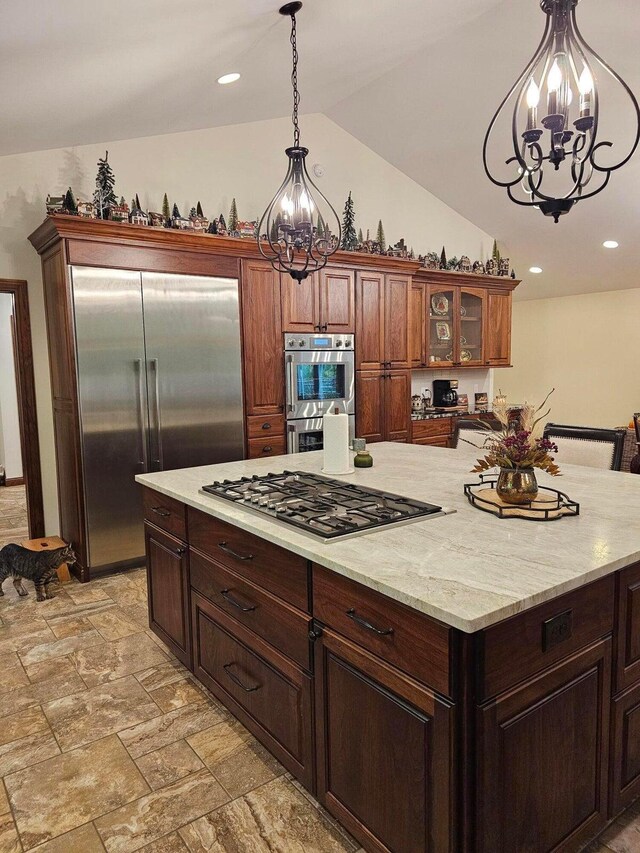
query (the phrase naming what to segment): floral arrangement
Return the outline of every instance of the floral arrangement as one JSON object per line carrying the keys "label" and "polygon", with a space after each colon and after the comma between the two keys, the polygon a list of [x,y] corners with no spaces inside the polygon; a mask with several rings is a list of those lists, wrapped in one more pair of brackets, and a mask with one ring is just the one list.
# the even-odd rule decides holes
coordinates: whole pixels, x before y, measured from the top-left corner
{"label": "floral arrangement", "polygon": [[560,469],[555,463],[553,454],[558,452],[557,446],[548,439],[534,436],[536,425],[548,416],[550,409],[540,415],[554,389],[552,390],[538,407],[525,402],[520,415],[518,429],[511,425],[509,415],[510,408],[501,394],[494,404],[493,413],[501,425],[501,429],[495,432],[488,423],[481,422],[488,430],[481,448],[485,451],[484,457],[477,460],[477,465],[472,469],[473,473],[486,471],[495,467],[518,470],[538,468],[554,476],[560,476]]}

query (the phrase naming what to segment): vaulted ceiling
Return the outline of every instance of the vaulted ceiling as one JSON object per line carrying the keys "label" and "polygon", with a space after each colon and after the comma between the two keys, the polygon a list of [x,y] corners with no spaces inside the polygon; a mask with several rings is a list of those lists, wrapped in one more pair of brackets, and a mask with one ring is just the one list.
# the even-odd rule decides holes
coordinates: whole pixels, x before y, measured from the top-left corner
{"label": "vaulted ceiling", "polygon": [[[640,153],[600,197],[578,206],[556,226],[538,212],[517,208],[483,176],[481,142],[493,111],[537,45],[544,21],[536,0],[306,0],[299,25],[302,112],[322,112],[484,230],[497,236],[527,284],[516,292],[524,298],[639,286],[634,244],[640,203]],[[277,14],[278,0],[113,0],[101,4],[78,0],[4,0],[0,6],[0,155],[245,122],[287,115],[290,109],[288,22]],[[640,92],[640,67],[637,61],[637,35],[640,30],[640,4],[635,0],[581,0],[578,12],[586,38]],[[216,77],[233,69],[242,72],[242,80],[230,87],[216,86]],[[618,239],[621,248],[613,252],[601,248],[604,239]],[[544,267],[540,277],[525,274],[531,265]]]}

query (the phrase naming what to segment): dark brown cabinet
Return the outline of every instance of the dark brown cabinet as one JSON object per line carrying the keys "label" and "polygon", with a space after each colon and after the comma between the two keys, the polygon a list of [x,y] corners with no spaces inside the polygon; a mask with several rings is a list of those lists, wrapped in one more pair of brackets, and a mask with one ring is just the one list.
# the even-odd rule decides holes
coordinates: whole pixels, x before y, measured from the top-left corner
{"label": "dark brown cabinet", "polygon": [[426,293],[427,289],[425,283],[413,281],[411,286],[410,303],[410,338],[411,368],[427,367],[428,359],[426,349]]}
{"label": "dark brown cabinet", "polygon": [[411,389],[411,373],[406,369],[396,371],[358,371],[356,375],[356,398],[358,402],[356,416],[356,432],[359,437],[365,438],[368,442],[385,441],[409,442],[411,433],[410,407]]}
{"label": "dark brown cabinet", "polygon": [[282,277],[282,295],[283,327],[286,332],[312,333],[317,332],[353,334],[355,330],[354,271],[330,268],[326,268],[300,282],[287,275]]}
{"label": "dark brown cabinet", "polygon": [[410,276],[372,272],[358,272],[356,279],[356,369],[361,370],[411,368],[411,363],[409,318],[410,314],[411,280]]}
{"label": "dark brown cabinet", "polygon": [[[284,412],[284,384],[283,335],[280,290],[280,277],[266,261],[243,261],[241,297],[242,313],[244,383],[246,415],[269,415]],[[284,434],[284,421],[279,432]]]}
{"label": "dark brown cabinet", "polygon": [[147,561],[149,625],[187,667],[192,667],[192,654],[189,615],[189,582],[188,549],[186,544],[145,521],[145,537]]}
{"label": "dark brown cabinet", "polygon": [[545,853],[580,849],[580,844],[591,840],[607,822],[607,809],[611,639],[596,643],[479,709],[477,750],[480,761],[478,783],[478,853]]}
{"label": "dark brown cabinet", "polygon": [[316,686],[318,770],[318,797],[369,851],[413,853],[445,853],[453,850],[451,814],[452,803],[451,744],[453,713],[450,705],[430,691],[329,629],[324,629],[316,645]]}

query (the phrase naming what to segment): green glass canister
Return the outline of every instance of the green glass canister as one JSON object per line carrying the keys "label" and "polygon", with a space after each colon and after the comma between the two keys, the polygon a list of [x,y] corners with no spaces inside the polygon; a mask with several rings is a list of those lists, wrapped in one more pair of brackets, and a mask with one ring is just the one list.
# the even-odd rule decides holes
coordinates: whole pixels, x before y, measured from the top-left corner
{"label": "green glass canister", "polygon": [[369,468],[373,466],[373,459],[370,453],[366,448],[366,440],[357,438],[353,440],[353,449],[356,453],[354,460],[354,468]]}

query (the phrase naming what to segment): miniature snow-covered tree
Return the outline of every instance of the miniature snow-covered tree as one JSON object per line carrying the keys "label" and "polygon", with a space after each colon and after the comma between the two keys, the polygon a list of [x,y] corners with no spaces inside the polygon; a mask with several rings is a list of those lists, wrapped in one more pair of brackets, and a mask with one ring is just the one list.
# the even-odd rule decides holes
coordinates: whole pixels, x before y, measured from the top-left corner
{"label": "miniature snow-covered tree", "polygon": [[229,221],[228,228],[229,232],[233,232],[237,230],[238,221],[238,217],[236,201],[234,197],[232,200],[229,216]]}
{"label": "miniature snow-covered tree", "polygon": [[447,258],[446,253],[444,245],[443,247],[440,259],[440,269],[445,270],[447,269]]}
{"label": "miniature snow-covered tree", "polygon": [[226,222],[222,213],[221,212],[218,222],[218,230],[221,231],[227,232],[227,227]]}
{"label": "miniature snow-covered tree", "polygon": [[200,201],[197,202],[196,211],[196,215],[200,217],[204,218],[204,216],[202,208]]}
{"label": "miniature snow-covered tree", "polygon": [[72,214],[77,214],[77,205],[75,196],[70,186],[64,196],[63,206],[62,208],[65,213]]}
{"label": "miniature snow-covered tree", "polygon": [[382,222],[382,220],[379,220],[377,231],[376,240],[379,244],[380,248],[380,251],[384,251],[386,248],[386,240]]}
{"label": "miniature snow-covered tree", "polygon": [[364,242],[364,239],[362,230],[361,227],[358,231],[358,243],[361,244]]}
{"label": "miniature snow-covered tree", "polygon": [[171,209],[169,203],[167,194],[165,193],[163,198],[162,207],[162,214],[167,222],[171,217]]}
{"label": "miniature snow-covered tree", "polygon": [[141,210],[142,210],[138,195],[136,192],[135,199],[135,205],[136,209]]}
{"label": "miniature snow-covered tree", "polygon": [[181,218],[181,215],[178,208],[177,203],[174,203],[172,211],[171,218]]}
{"label": "miniature snow-covered tree", "polygon": [[108,151],[105,151],[105,157],[98,160],[98,170],[96,178],[96,187],[93,198],[97,215],[101,218],[107,218],[109,207],[116,204],[117,200],[114,192],[115,178],[113,171],[108,161]]}
{"label": "miniature snow-covered tree", "polygon": [[342,225],[342,232],[341,249],[348,251],[353,251],[357,244],[357,238],[355,228],[355,211],[351,193],[350,191],[344,207]]}
{"label": "miniature snow-covered tree", "polygon": [[499,264],[501,257],[497,244],[497,240],[494,239],[492,254],[493,259]]}
{"label": "miniature snow-covered tree", "polygon": [[320,238],[325,236],[326,225],[319,210],[317,214],[316,233],[316,239],[320,237]]}

